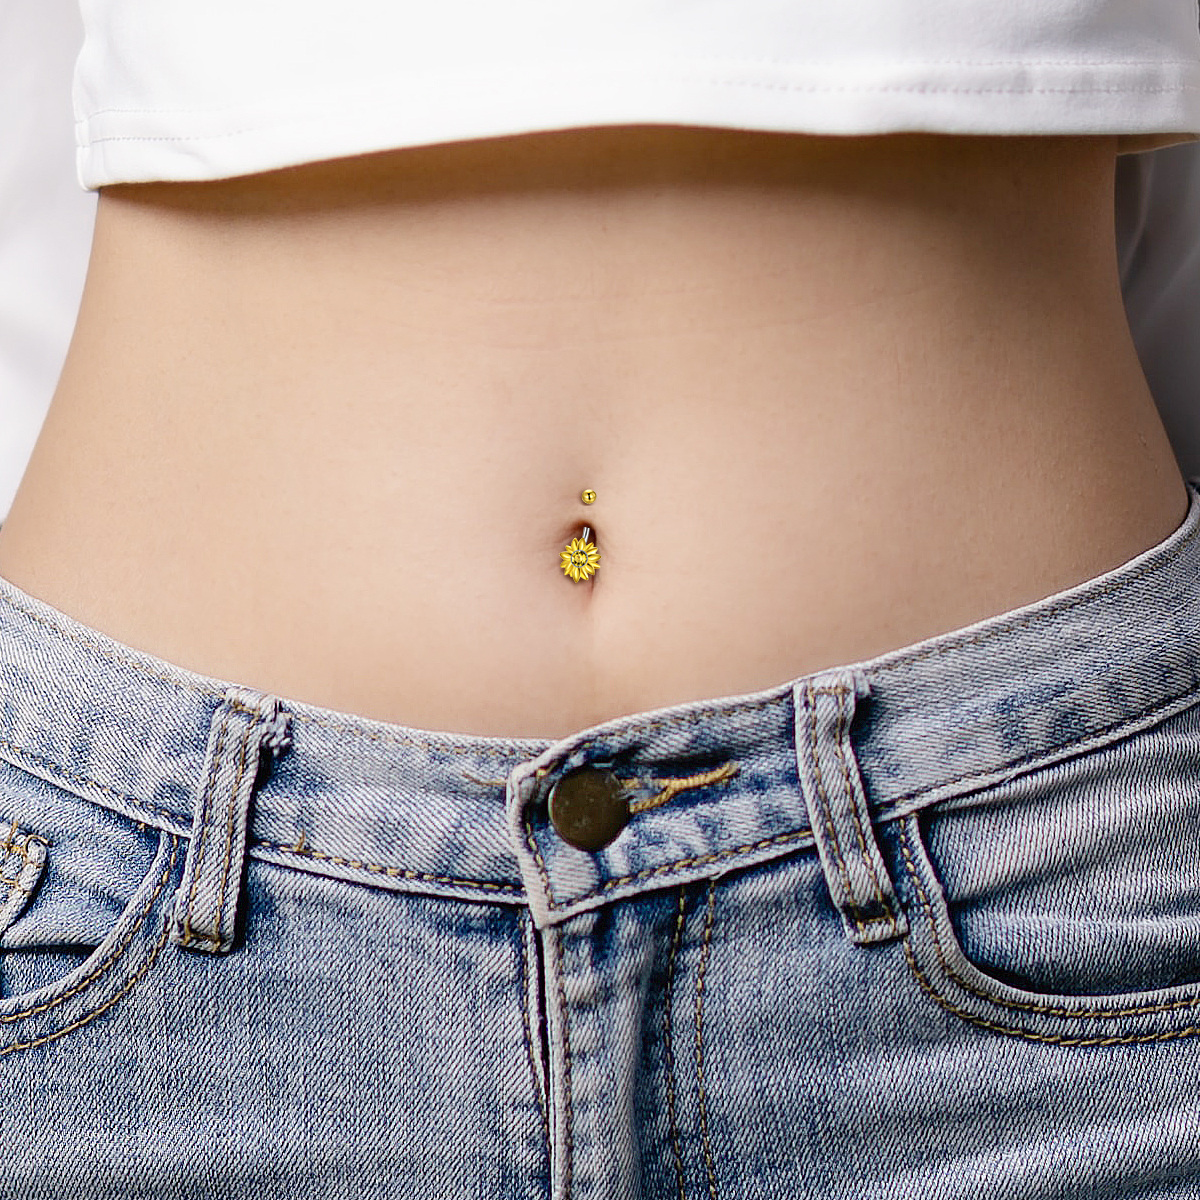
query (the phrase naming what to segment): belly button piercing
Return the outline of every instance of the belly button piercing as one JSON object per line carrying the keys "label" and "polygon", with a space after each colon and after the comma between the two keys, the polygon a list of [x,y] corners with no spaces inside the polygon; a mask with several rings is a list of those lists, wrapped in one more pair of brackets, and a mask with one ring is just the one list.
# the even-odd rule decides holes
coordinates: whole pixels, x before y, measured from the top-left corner
{"label": "belly button piercing", "polygon": [[[585,524],[579,537],[572,539],[561,552],[561,565],[564,575],[576,582],[582,582],[596,574],[600,561],[600,555],[595,545],[591,540],[591,528]],[[591,489],[586,489],[581,494],[581,501],[588,506],[596,501],[596,492]]]}

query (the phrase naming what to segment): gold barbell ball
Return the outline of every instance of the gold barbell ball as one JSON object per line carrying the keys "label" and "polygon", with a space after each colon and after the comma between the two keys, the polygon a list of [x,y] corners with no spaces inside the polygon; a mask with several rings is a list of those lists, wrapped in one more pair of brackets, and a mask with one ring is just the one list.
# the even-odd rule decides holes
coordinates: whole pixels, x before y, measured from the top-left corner
{"label": "gold barbell ball", "polygon": [[593,504],[596,500],[597,496],[595,491],[591,489],[585,489],[581,494],[581,500],[583,504],[588,505]]}

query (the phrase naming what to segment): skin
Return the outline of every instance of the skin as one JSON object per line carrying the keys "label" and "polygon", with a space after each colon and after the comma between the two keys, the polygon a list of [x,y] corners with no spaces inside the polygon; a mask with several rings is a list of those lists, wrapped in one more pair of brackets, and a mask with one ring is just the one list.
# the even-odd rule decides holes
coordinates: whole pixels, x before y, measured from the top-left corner
{"label": "skin", "polygon": [[[1114,139],[901,137],[843,139],[672,127],[585,129],[406,150],[218,182],[132,185],[104,189],[83,307],[59,389],[0,542],[0,576],[110,636],[191,669],[286,696],[413,726],[478,734],[556,737],[626,712],[769,687],[822,667],[863,659],[1034,601],[1116,567],[1166,537],[1185,516],[1187,494],[1129,338],[1117,284],[1112,211]],[[587,521],[603,558],[589,584],[564,579],[558,553]]]}

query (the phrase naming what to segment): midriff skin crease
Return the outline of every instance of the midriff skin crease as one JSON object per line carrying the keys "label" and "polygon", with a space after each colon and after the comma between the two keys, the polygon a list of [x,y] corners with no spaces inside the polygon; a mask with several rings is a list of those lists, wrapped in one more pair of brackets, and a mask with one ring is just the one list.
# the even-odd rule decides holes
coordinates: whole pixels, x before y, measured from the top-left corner
{"label": "midriff skin crease", "polygon": [[[848,139],[662,127],[577,130],[399,151],[226,181],[122,186],[103,191],[82,312],[51,412],[0,540],[0,576],[90,626],[178,665],[296,699],[412,726],[476,734],[554,737],[621,715],[683,701],[756,691],[820,668],[863,659],[1045,597],[1119,565],[1166,537],[1186,515],[1186,491],[1130,342],[1117,284],[1112,211],[1114,142],[1110,139],[900,137]],[[586,521],[603,557],[590,584],[564,578],[558,553]]]}

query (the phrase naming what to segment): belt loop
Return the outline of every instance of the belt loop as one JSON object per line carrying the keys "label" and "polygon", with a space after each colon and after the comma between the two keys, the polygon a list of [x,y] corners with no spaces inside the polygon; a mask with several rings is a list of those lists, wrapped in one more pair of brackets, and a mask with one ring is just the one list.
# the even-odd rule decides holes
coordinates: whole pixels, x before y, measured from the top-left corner
{"label": "belt loop", "polygon": [[237,907],[242,885],[250,799],[268,755],[282,753],[290,744],[290,716],[274,698],[248,688],[232,687],[227,691],[212,720],[182,881],[175,899],[170,934],[172,942],[186,948],[212,953],[228,952],[234,944]]}
{"label": "belt loop", "polygon": [[812,830],[830,894],[841,916],[847,937],[861,945],[893,939],[908,933],[907,917],[900,905],[876,839],[849,732],[857,701],[870,693],[870,685],[860,670],[840,669],[819,674],[795,685],[796,741],[799,775]]}

